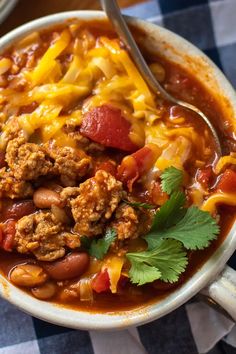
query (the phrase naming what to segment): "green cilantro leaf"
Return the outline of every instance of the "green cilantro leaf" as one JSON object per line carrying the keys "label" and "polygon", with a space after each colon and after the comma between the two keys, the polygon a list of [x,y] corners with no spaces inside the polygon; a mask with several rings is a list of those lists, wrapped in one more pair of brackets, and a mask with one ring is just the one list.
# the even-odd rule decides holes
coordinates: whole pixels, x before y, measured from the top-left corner
{"label": "green cilantro leaf", "polygon": [[182,170],[180,170],[172,166],[167,168],[166,168],[162,174],[160,175],[162,181],[161,186],[163,191],[170,195],[171,194],[175,191],[178,190],[181,185],[183,181],[183,174]]}
{"label": "green cilantro leaf", "polygon": [[123,200],[126,204],[131,206],[134,207],[148,209],[155,209],[156,207],[155,205],[147,204],[149,203],[137,202],[130,202],[126,200]]}
{"label": "green cilantro leaf", "polygon": [[92,239],[86,236],[81,236],[80,239],[81,247],[87,250],[87,248],[88,250],[91,244],[92,240]]}
{"label": "green cilantro leaf", "polygon": [[97,258],[97,259],[101,259],[104,257],[113,241],[114,241],[117,235],[116,231],[113,229],[108,229],[106,232],[105,236],[102,238],[97,240],[93,240],[90,247],[89,252],[90,255]]}
{"label": "green cilantro leaf", "polygon": [[182,245],[180,242],[173,240],[161,240],[158,245],[154,248],[146,251],[134,253],[127,253],[126,255],[131,263],[131,268],[129,274],[131,281],[136,284],[141,285],[155,280],[160,279],[166,282],[170,282],[172,283],[177,281],[180,275],[185,269],[187,265],[188,261],[186,253],[183,249]]}
{"label": "green cilantro leaf", "polygon": [[143,285],[147,283],[153,282],[155,280],[159,279],[161,276],[161,272],[156,268],[140,262],[132,261],[132,255],[131,257],[131,263],[132,265],[129,272],[129,275],[132,283],[139,285]]}
{"label": "green cilantro leaf", "polygon": [[148,250],[140,252],[128,253],[125,255],[131,264],[129,275],[131,280],[134,284],[141,285],[151,282],[157,279],[172,283],[177,281],[181,273],[185,271],[188,261],[187,254],[183,247],[190,250],[204,249],[209,246],[210,242],[217,237],[220,229],[215,220],[210,214],[199,209],[195,205],[188,208],[184,207],[186,200],[185,193],[175,190],[180,187],[183,177],[182,172],[172,167],[164,171],[162,177],[162,189],[170,195],[170,199],[165,202],[155,214],[152,226],[149,233],[144,238],[148,244]]}
{"label": "green cilantro leaf", "polygon": [[186,249],[195,250],[199,249],[203,249],[209,246],[210,242],[216,238],[220,231],[220,229],[215,220],[208,212],[203,211],[199,209],[195,206],[191,206],[187,211],[183,218],[179,221],[176,225],[161,231],[159,234],[159,237],[164,238],[173,239],[181,241]]}
{"label": "green cilantro leaf", "polygon": [[184,215],[187,209],[183,208],[183,207],[186,201],[186,199],[184,193],[180,192],[175,192],[171,195],[170,199],[165,202],[156,213],[155,217],[154,218],[151,230],[151,232],[169,227],[173,225],[181,219]]}

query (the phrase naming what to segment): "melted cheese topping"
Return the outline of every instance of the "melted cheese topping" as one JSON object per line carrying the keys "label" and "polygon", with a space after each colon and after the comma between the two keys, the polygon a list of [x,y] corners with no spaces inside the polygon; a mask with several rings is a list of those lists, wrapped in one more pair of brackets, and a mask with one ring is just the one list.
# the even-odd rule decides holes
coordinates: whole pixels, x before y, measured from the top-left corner
{"label": "melted cheese topping", "polygon": [[[167,146],[171,141],[175,141],[178,136],[187,137],[189,144],[197,139],[192,127],[183,127],[176,129],[168,129],[164,122],[157,124],[163,114],[163,108],[138,71],[126,50],[122,49],[120,42],[116,39],[111,39],[104,37],[95,38],[91,32],[74,24],[61,31],[56,33],[48,48],[41,57],[35,59],[32,67],[23,67],[15,77],[14,84],[0,90],[0,102],[6,111],[10,108],[16,112],[20,107],[34,103],[39,106],[32,113],[21,114],[18,119],[19,126],[30,137],[37,129],[44,143],[50,139],[58,137],[62,127],[67,124],[80,125],[82,114],[94,107],[109,103],[121,109],[126,118],[132,124],[130,139],[139,146],[149,142],[154,142],[160,146]],[[42,44],[39,33],[35,32],[22,40],[14,50],[19,53],[30,48],[37,43]],[[0,75],[10,69],[12,62],[7,58],[1,58],[0,63]],[[62,114],[70,107],[75,107],[79,102],[83,103],[80,108],[70,110],[70,114]],[[8,130],[7,125],[12,123],[7,121],[7,113],[3,130]],[[4,134],[0,138],[0,146],[4,146]],[[17,84],[23,84],[23,90],[17,90]],[[185,122],[183,118],[178,118],[175,123]],[[156,67],[151,65],[155,72]],[[70,60],[65,60],[66,56]]]}
{"label": "melted cheese topping", "polygon": [[[43,143],[53,138],[59,146],[75,146],[75,142],[61,129],[66,125],[78,126],[82,123],[83,114],[94,107],[109,103],[121,109],[122,113],[131,124],[130,139],[138,146],[154,142],[161,149],[161,153],[156,162],[155,166],[157,170],[161,171],[170,166],[182,169],[195,150],[200,151],[200,158],[191,162],[196,168],[204,166],[206,160],[210,158],[212,152],[206,144],[209,132],[205,129],[201,135],[195,131],[194,127],[187,123],[184,117],[163,117],[163,104],[150,89],[138,71],[126,50],[122,47],[118,39],[112,39],[105,37],[96,37],[87,29],[80,28],[80,24],[73,24],[63,30],[55,32],[49,45],[43,53],[33,58],[32,63],[24,66],[14,75],[14,79],[7,86],[0,89],[0,96],[2,132],[0,136],[0,148],[4,149],[6,145],[6,138],[13,124],[17,123],[28,138],[36,132]],[[43,41],[39,33],[35,32],[20,41],[14,49],[14,53],[21,54],[37,45],[43,46]],[[216,175],[224,170],[226,165],[236,164],[236,156],[232,154],[221,158],[215,167]],[[13,67],[13,62],[8,56],[0,58],[0,75],[6,75]],[[164,69],[158,64],[150,64],[151,69],[163,80],[165,73]],[[21,107],[34,104],[36,107],[32,113],[19,114]],[[198,205],[205,195],[199,190],[196,197]],[[227,197],[224,202],[228,204]],[[22,85],[23,89],[18,88]]]}

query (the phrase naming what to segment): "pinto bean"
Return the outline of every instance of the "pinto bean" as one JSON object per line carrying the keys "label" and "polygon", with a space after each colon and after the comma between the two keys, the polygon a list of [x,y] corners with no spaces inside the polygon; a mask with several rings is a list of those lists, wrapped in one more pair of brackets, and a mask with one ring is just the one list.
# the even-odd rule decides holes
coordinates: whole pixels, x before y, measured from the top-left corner
{"label": "pinto bean", "polygon": [[39,299],[44,300],[52,298],[55,294],[57,289],[57,285],[53,282],[51,281],[47,281],[47,282],[40,286],[32,288],[31,291],[34,296]]}
{"label": "pinto bean", "polygon": [[42,186],[43,187],[54,191],[58,193],[59,195],[60,193],[63,189],[63,187],[54,181],[45,181]]}
{"label": "pinto bean", "polygon": [[39,208],[49,208],[53,205],[61,206],[61,201],[60,197],[58,193],[52,190],[42,187],[41,187],[34,192],[33,199],[35,205]]}
{"label": "pinto bean", "polygon": [[17,220],[21,218],[26,215],[28,215],[35,212],[35,206],[32,200],[26,200],[22,201],[16,202],[15,203],[7,205],[4,209],[3,207],[3,215],[4,219],[12,219]]}
{"label": "pinto bean", "polygon": [[72,278],[81,276],[87,269],[89,265],[89,255],[85,252],[72,252],[64,257],[62,260],[60,260],[48,263],[44,263],[43,266],[51,278],[55,279],[56,280],[63,280],[70,279]]}
{"label": "pinto bean", "polygon": [[51,209],[52,213],[54,216],[57,222],[59,222],[65,224],[70,224],[70,219],[67,214],[65,210],[65,209],[57,207],[59,206],[53,205],[52,205]]}
{"label": "pinto bean", "polygon": [[48,275],[46,273],[43,269],[43,268],[37,265],[31,264],[23,264],[21,265],[17,265],[10,273],[10,280],[15,284],[19,286],[30,287],[32,287],[40,285],[44,283],[48,279]]}

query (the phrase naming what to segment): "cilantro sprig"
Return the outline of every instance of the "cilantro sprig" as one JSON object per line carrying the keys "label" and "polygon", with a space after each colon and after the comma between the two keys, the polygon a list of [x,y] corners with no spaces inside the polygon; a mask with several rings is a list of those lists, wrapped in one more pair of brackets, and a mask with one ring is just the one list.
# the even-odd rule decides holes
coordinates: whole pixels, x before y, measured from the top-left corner
{"label": "cilantro sprig", "polygon": [[170,195],[172,193],[175,191],[177,191],[181,185],[183,181],[183,171],[172,166],[165,169],[160,178],[161,178],[161,185],[163,192],[165,192]]}
{"label": "cilantro sprig", "polygon": [[187,209],[183,208],[183,207],[186,201],[186,199],[184,193],[180,192],[174,192],[171,196],[169,200],[167,200],[155,214],[150,232],[156,232],[157,229],[162,229],[167,228],[174,225],[176,223],[183,217]]}
{"label": "cilantro sprig", "polygon": [[91,241],[88,237],[84,236],[80,237],[82,247],[88,250],[89,254],[93,257],[96,257],[97,259],[101,259],[105,256],[109,249],[112,243],[115,239],[117,235],[116,230],[112,229],[108,229],[106,232],[104,237],[96,240]]}
{"label": "cilantro sprig", "polygon": [[142,285],[153,281],[157,279],[172,283],[177,281],[181,273],[185,271],[188,261],[186,250],[201,250],[209,246],[210,242],[216,238],[220,231],[219,227],[214,219],[210,214],[199,209],[196,206],[186,207],[186,198],[183,192],[178,191],[182,183],[183,173],[172,166],[164,171],[161,177],[162,181],[162,189],[170,195],[170,199],[166,201],[155,214],[150,232],[143,238],[147,241],[148,247],[146,251],[140,252],[127,253],[126,255],[131,265],[129,275],[132,282],[138,285]]}
{"label": "cilantro sprig", "polygon": [[166,229],[159,233],[159,237],[167,239],[173,239],[178,240],[183,243],[184,247],[189,250],[201,250],[209,246],[210,242],[215,239],[219,233],[220,229],[215,220],[211,216],[208,212],[203,211],[199,209],[195,206],[190,206],[192,207],[188,208],[183,218],[175,225],[171,227]]}
{"label": "cilantro sprig", "polygon": [[188,260],[186,256],[186,252],[183,248],[181,243],[177,241],[173,240],[161,240],[157,246],[146,251],[134,253],[128,253],[127,257],[131,263],[131,268],[129,272],[130,277],[132,282],[137,284],[142,285],[148,282],[151,282],[157,279],[172,283],[177,281],[181,273],[185,270]]}
{"label": "cilantro sprig", "polygon": [[200,250],[208,247],[210,242],[216,238],[220,230],[214,218],[207,212],[201,210],[194,206],[187,208],[184,207],[186,200],[184,193],[180,192],[174,192],[170,198],[157,212],[154,217],[153,223],[150,232],[144,237],[150,247],[155,247],[160,238],[170,239],[174,239],[182,242],[185,248],[189,250]]}

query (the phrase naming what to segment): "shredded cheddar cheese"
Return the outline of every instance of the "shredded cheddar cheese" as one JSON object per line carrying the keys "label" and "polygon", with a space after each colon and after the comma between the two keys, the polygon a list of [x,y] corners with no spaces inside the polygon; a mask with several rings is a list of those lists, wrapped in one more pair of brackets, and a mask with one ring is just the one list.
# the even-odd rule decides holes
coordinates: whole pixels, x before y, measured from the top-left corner
{"label": "shredded cheddar cheese", "polygon": [[47,81],[47,77],[51,72],[57,64],[56,59],[68,45],[70,41],[71,36],[69,31],[66,28],[61,34],[58,38],[49,48],[41,59],[40,59],[38,64],[33,71],[29,73],[25,72],[27,79],[31,80],[33,86],[34,86],[43,82]]}
{"label": "shredded cheddar cheese", "polygon": [[110,289],[112,293],[116,293],[117,291],[117,285],[121,275],[121,271],[124,264],[124,259],[123,257],[119,257],[114,255],[115,256],[108,256],[105,260],[103,266],[103,270],[107,269],[109,275],[110,283]]}
{"label": "shredded cheddar cheese", "polygon": [[[195,163],[195,167],[201,167],[206,159],[211,154],[211,150],[206,146],[207,130],[200,136],[183,116],[166,116],[166,109],[161,101],[148,86],[131,59],[127,51],[123,48],[118,40],[102,36],[97,38],[87,29],[81,28],[76,24],[72,24],[65,29],[56,31],[47,50],[34,60],[33,66],[24,66],[17,76],[16,83],[23,84],[23,90],[19,90],[12,85],[0,89],[0,103],[4,108],[1,114],[2,132],[0,139],[0,148],[5,149],[7,132],[11,129],[11,123],[14,116],[17,120],[18,124],[28,138],[36,131],[43,143],[53,138],[60,147],[66,145],[74,147],[77,143],[63,130],[65,126],[80,127],[84,114],[95,107],[108,104],[121,109],[122,113],[131,124],[129,138],[136,145],[141,147],[145,144],[154,143],[162,150],[154,166],[161,171],[170,166],[183,169],[192,152],[196,147],[201,153]],[[19,42],[20,51],[25,45],[29,46],[38,43],[43,43],[39,33],[35,33]],[[220,159],[215,168],[216,173],[220,173],[226,164],[235,164],[236,157],[232,155]],[[11,69],[12,61],[3,57],[0,61],[0,75]],[[163,80],[165,76],[165,72],[161,65],[153,62],[150,66],[154,73]],[[35,104],[35,109],[30,113],[18,114],[22,106],[25,106]],[[9,115],[8,107],[11,107],[11,115]]]}
{"label": "shredded cheddar cheese", "polygon": [[222,193],[218,192],[211,195],[203,204],[201,208],[203,211],[207,211],[212,214],[213,214],[216,212],[218,203],[219,204],[224,204],[234,206],[236,206],[236,195],[231,193]]}
{"label": "shredded cheddar cheese", "polygon": [[236,153],[231,153],[230,155],[224,156],[220,158],[215,167],[215,173],[217,174],[221,173],[226,166],[232,164],[232,165],[236,165]]}

